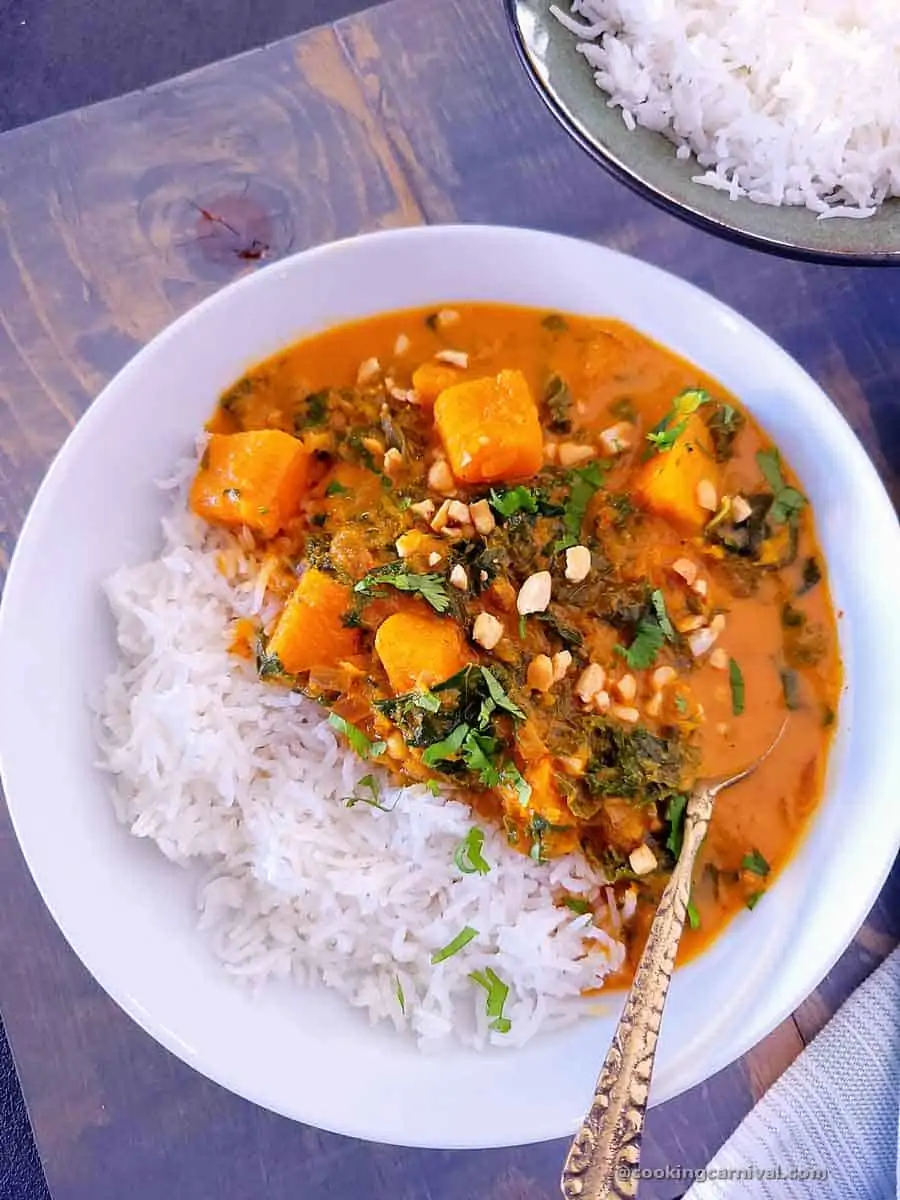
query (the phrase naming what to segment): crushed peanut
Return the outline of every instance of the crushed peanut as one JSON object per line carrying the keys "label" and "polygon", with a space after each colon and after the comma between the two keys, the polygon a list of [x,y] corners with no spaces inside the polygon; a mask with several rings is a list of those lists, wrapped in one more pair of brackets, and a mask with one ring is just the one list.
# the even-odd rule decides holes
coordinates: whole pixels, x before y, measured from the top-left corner
{"label": "crushed peanut", "polygon": [[728,667],[729,660],[729,656],[727,652],[724,648],[720,647],[714,650],[710,655],[709,660],[710,665],[716,669],[723,670]]}
{"label": "crushed peanut", "polygon": [[556,463],[558,456],[558,444],[555,442],[544,442],[543,455],[545,462],[550,463]]}
{"label": "crushed peanut", "polygon": [[435,360],[463,369],[467,369],[469,360],[467,352],[460,351],[449,349],[439,351],[435,355]]}
{"label": "crushed peanut", "polygon": [[602,431],[599,436],[604,449],[612,456],[628,449],[633,445],[634,435],[634,427],[627,422],[620,422]]}
{"label": "crushed peanut", "polygon": [[476,531],[483,536],[490,534],[495,528],[496,523],[488,501],[484,498],[469,505],[469,512]]}
{"label": "crushed peanut", "polygon": [[699,658],[710,650],[714,645],[719,634],[710,627],[706,627],[689,634],[688,639],[687,638],[692,655],[696,658]]}
{"label": "crushed peanut", "polygon": [[458,525],[465,525],[470,523],[470,515],[468,505],[458,500],[451,500],[448,509],[448,521]]}
{"label": "crushed peanut", "polygon": [[620,705],[612,705],[610,710],[613,716],[622,721],[631,724],[636,724],[640,718],[640,714],[638,710],[632,706]]}
{"label": "crushed peanut", "polygon": [[434,502],[430,498],[410,505],[410,511],[425,520],[430,521],[436,511]]}
{"label": "crushed peanut", "polygon": [[564,678],[572,663],[573,659],[572,655],[568,650],[563,650],[553,655],[552,659],[553,673],[553,682],[559,682]]}
{"label": "crushed peanut", "polygon": [[572,442],[563,442],[558,445],[558,460],[560,465],[564,467],[571,467],[595,457],[596,452],[593,447]]}
{"label": "crushed peanut", "polygon": [[391,447],[385,453],[383,461],[383,467],[385,474],[390,477],[394,477],[398,474],[403,462],[403,457],[400,451],[395,447]]}
{"label": "crushed peanut", "polygon": [[485,649],[492,650],[500,641],[504,632],[504,628],[501,622],[490,613],[482,612],[476,617],[473,627],[472,636],[474,641]]}
{"label": "crushed peanut", "polygon": [[458,323],[461,319],[459,312],[452,309],[441,309],[436,316],[436,323],[441,328],[445,328]]}
{"label": "crushed peanut", "polygon": [[446,528],[449,519],[448,512],[449,514],[450,500],[445,500],[435,514],[430,523],[431,527],[434,531],[439,533]]}
{"label": "crushed peanut", "polygon": [[673,572],[679,575],[688,586],[692,586],[696,581],[698,573],[698,569],[695,563],[686,558],[678,558],[672,565]]}
{"label": "crushed peanut", "polygon": [[467,591],[469,584],[468,577],[464,567],[460,564],[456,564],[449,573],[449,581],[451,585],[461,591]]}
{"label": "crushed peanut", "polygon": [[567,580],[577,583],[583,581],[589,573],[591,568],[591,552],[585,545],[576,545],[565,550],[566,560],[565,576]]}
{"label": "crushed peanut", "polygon": [[539,654],[532,659],[527,667],[526,681],[528,688],[542,692],[547,692],[553,684],[553,669],[550,657],[545,654]]}
{"label": "crushed peanut", "polygon": [[590,663],[582,672],[575,685],[575,694],[585,703],[590,703],[605,686],[606,678],[606,673],[603,667],[596,663]]}
{"label": "crushed peanut", "polygon": [[646,715],[654,719],[659,717],[661,712],[663,700],[663,695],[661,691],[657,691],[645,705],[645,711]]}
{"label": "crushed peanut", "polygon": [[675,680],[677,672],[670,666],[661,666],[654,670],[651,680],[654,690],[659,691]]}
{"label": "crushed peanut", "polygon": [[404,334],[399,334],[395,341],[394,348],[394,355],[398,357],[402,356],[407,353],[411,346],[411,340]]}
{"label": "crushed peanut", "polygon": [[436,551],[432,551],[428,557],[428,565],[433,567],[439,564],[442,560],[442,555]]}
{"label": "crushed peanut", "polygon": [[552,590],[552,581],[550,573],[546,571],[541,571],[533,574],[526,579],[519,591],[517,598],[517,611],[522,615],[543,612],[548,608]]}
{"label": "crushed peanut", "polygon": [[752,514],[752,507],[744,497],[738,494],[732,498],[731,511],[732,518],[735,524],[740,524],[747,520]]}
{"label": "crushed peanut", "polygon": [[455,489],[455,482],[447,460],[439,459],[430,467],[428,474],[428,483],[431,488],[443,494],[452,493]]}
{"label": "crushed peanut", "polygon": [[614,684],[614,689],[621,700],[629,704],[635,699],[637,692],[637,682],[633,674],[626,674]]}
{"label": "crushed peanut", "polygon": [[697,485],[696,490],[696,498],[698,505],[702,508],[711,512],[715,513],[718,507],[718,495],[714,484],[708,479],[701,479]]}
{"label": "crushed peanut", "polygon": [[370,357],[362,362],[358,368],[357,377],[357,383],[362,385],[372,380],[381,374],[381,365],[378,359],[374,357]]}
{"label": "crushed peanut", "polygon": [[629,864],[636,875],[642,876],[653,872],[657,867],[657,860],[651,848],[644,843],[629,854]]}
{"label": "crushed peanut", "polygon": [[603,715],[609,710],[611,702],[609,694],[606,690],[602,689],[593,697],[592,705],[595,711],[599,714]]}

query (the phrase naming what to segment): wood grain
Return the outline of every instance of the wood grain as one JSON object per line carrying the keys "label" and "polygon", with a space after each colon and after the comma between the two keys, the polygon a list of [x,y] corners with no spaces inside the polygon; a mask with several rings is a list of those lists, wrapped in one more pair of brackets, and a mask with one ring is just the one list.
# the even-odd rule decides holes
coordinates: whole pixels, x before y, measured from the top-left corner
{"label": "wood grain", "polygon": [[[366,230],[425,221],[483,221],[543,227],[598,240],[645,257],[705,287],[769,331],[822,383],[862,438],[894,496],[900,495],[900,296],[890,272],[843,272],[778,261],[713,240],[655,210],[606,178],[557,128],[524,79],[507,38],[500,7],[469,0],[394,0],[381,8],[136,94],[0,137],[0,569],[4,568],[38,482],[68,430],[110,376],[171,319],[238,275],[289,251]],[[562,1143],[475,1154],[413,1151],[346,1141],[272,1116],[208,1083],[152,1042],[106,998],[67,948],[35,892],[0,807],[0,871],[5,920],[0,923],[0,999],[55,1200],[244,1198],[338,1200],[357,1195],[396,1200],[548,1200],[556,1195]],[[701,1166],[828,1016],[900,938],[900,870],[896,870],[863,931],[830,976],[789,1021],[739,1063],[648,1116],[643,1160],[648,1167]],[[647,1200],[670,1200],[686,1187],[669,1179],[643,1188]]]}

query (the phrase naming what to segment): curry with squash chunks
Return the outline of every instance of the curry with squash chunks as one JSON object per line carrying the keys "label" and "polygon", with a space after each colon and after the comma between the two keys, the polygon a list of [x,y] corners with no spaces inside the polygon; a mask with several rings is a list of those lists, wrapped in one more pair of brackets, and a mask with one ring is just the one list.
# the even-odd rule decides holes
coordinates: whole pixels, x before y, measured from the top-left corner
{"label": "curry with squash chunks", "polygon": [[740,906],[753,907],[790,854],[818,800],[842,680],[834,616],[810,506],[775,448],[737,400],[693,367],[619,322],[500,306],[460,304],[442,310],[395,313],[328,330],[253,368],[222,396],[189,498],[196,514],[239,530],[244,544],[256,550],[273,615],[261,629],[239,621],[233,649],[254,659],[261,678],[319,699],[354,750],[405,779],[450,785],[487,820],[501,823],[511,843],[538,861],[581,852],[613,886],[638,890],[634,943],[638,948],[680,848],[687,791],[697,777],[737,769],[764,749],[790,710],[789,733],[755,776],[721,797],[697,867],[684,954],[715,934]]}

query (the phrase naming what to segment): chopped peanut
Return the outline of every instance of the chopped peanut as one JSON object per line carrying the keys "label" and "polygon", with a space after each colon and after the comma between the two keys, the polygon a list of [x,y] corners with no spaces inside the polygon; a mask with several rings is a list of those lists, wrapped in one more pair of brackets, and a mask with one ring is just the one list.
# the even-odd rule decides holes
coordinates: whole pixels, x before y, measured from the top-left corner
{"label": "chopped peanut", "polygon": [[451,585],[461,591],[467,591],[469,584],[468,577],[464,567],[460,564],[455,564],[449,575],[449,581]]}
{"label": "chopped peanut", "polygon": [[379,439],[372,436],[363,437],[361,445],[375,457],[383,456],[385,452],[385,447]]}
{"label": "chopped peanut", "polygon": [[634,438],[634,427],[627,422],[620,422],[602,431],[599,436],[604,449],[611,455],[619,454],[632,446]]}
{"label": "chopped peanut", "polygon": [[698,630],[690,634],[687,639],[693,656],[699,658],[710,650],[716,641],[719,634],[710,627],[706,627]]}
{"label": "chopped peanut", "polygon": [[492,650],[500,641],[504,632],[504,628],[501,622],[490,613],[483,612],[478,615],[474,622],[472,636],[474,641],[485,649]]}
{"label": "chopped peanut", "polygon": [[543,452],[544,460],[548,463],[556,463],[558,456],[558,444],[555,442],[544,442]]}
{"label": "chopped peanut", "polygon": [[661,712],[663,700],[663,693],[657,690],[645,706],[645,713],[652,718],[658,718]]}
{"label": "chopped peanut", "polygon": [[651,848],[645,844],[642,845],[633,850],[629,856],[629,862],[631,867],[635,874],[642,876],[653,872],[657,867],[657,860]]}
{"label": "chopped peanut", "polygon": [[436,551],[432,551],[428,557],[428,566],[435,566],[442,561],[442,555]]}
{"label": "chopped peanut", "polygon": [[675,622],[676,629],[682,633],[690,633],[702,628],[706,622],[706,618],[701,615],[693,615],[680,619]]}
{"label": "chopped peanut", "polygon": [[672,563],[672,570],[681,577],[688,586],[692,586],[697,579],[698,571],[697,565],[687,558],[680,558]]}
{"label": "chopped peanut", "polygon": [[452,493],[455,489],[455,482],[450,468],[447,462],[442,459],[435,462],[428,471],[428,485],[442,494]]}
{"label": "chopped peanut", "polygon": [[589,573],[591,568],[591,555],[589,549],[582,545],[577,545],[566,550],[566,561],[565,576],[567,580],[577,583],[583,581]]}
{"label": "chopped peanut", "polygon": [[434,502],[430,499],[425,499],[423,501],[410,505],[410,511],[425,520],[430,521],[436,511]]}
{"label": "chopped peanut", "polygon": [[559,682],[564,678],[573,661],[572,655],[569,651],[565,650],[554,654],[552,658],[553,672],[553,678],[554,682]]}
{"label": "chopped peanut", "polygon": [[622,721],[630,724],[634,724],[638,722],[640,718],[640,713],[636,708],[624,705],[613,705],[610,710],[613,716]]}
{"label": "chopped peanut", "polygon": [[450,501],[445,500],[435,514],[430,524],[432,529],[436,532],[441,532],[448,525]]}
{"label": "chopped peanut", "polygon": [[403,461],[403,457],[400,451],[395,447],[391,447],[386,451],[383,461],[383,467],[385,474],[392,478],[396,476],[402,466]]}
{"label": "chopped peanut", "polygon": [[708,593],[708,581],[704,578],[698,578],[692,586],[692,591],[702,599],[706,598]]}
{"label": "chopped peanut", "polygon": [[357,383],[361,385],[371,381],[381,374],[381,364],[377,358],[371,357],[362,362],[358,368],[357,377]]}
{"label": "chopped peanut", "polygon": [[595,457],[596,452],[593,447],[572,442],[563,442],[558,445],[558,461],[562,467],[571,467]]}
{"label": "chopped peanut", "polygon": [[595,663],[590,663],[582,672],[575,685],[575,694],[585,703],[589,703],[604,687],[606,680],[606,673],[603,667]]}
{"label": "chopped peanut", "polygon": [[722,613],[718,613],[711,619],[709,628],[717,635],[723,632],[726,626],[726,618]]}
{"label": "chopped peanut", "polygon": [[468,368],[468,355],[466,352],[447,349],[436,352],[435,359],[443,363],[464,369]]}
{"label": "chopped peanut", "polygon": [[637,692],[637,682],[633,674],[627,674],[615,683],[614,688],[620,699],[629,704],[635,699]]}
{"label": "chopped peanut", "polygon": [[551,596],[552,586],[552,580],[549,572],[541,571],[533,574],[526,579],[519,591],[517,598],[517,611],[522,615],[543,612],[548,608]]}
{"label": "chopped peanut", "polygon": [[411,340],[404,334],[399,334],[395,341],[394,348],[394,355],[398,357],[407,353],[411,346]]}
{"label": "chopped peanut", "polygon": [[729,659],[729,655],[723,648],[719,647],[713,651],[710,655],[709,661],[710,665],[716,669],[723,670],[728,667]]}
{"label": "chopped peanut", "polygon": [[596,712],[602,715],[609,710],[611,702],[609,694],[606,690],[601,689],[593,698],[592,704]]}
{"label": "chopped peanut", "polygon": [[544,654],[539,654],[532,659],[527,668],[526,681],[528,688],[542,692],[547,692],[553,684],[553,667],[550,657]]}
{"label": "chopped peanut", "polygon": [[451,309],[441,309],[436,316],[436,323],[441,328],[446,328],[459,322],[461,318],[458,311]]}
{"label": "chopped peanut", "polygon": [[696,489],[696,499],[698,504],[701,508],[714,513],[718,507],[718,497],[715,485],[708,479],[701,479],[698,483]]}
{"label": "chopped peanut", "polygon": [[458,500],[452,500],[449,505],[448,512],[448,521],[458,525],[464,525],[469,523],[470,517],[468,505]]}
{"label": "chopped peanut", "polygon": [[654,671],[651,680],[654,689],[658,691],[664,688],[676,678],[676,671],[671,666],[661,666]]}
{"label": "chopped peanut", "polygon": [[740,495],[735,495],[732,499],[731,510],[731,514],[735,524],[740,524],[747,520],[752,514],[752,507],[744,497]]}
{"label": "chopped peanut", "polygon": [[496,523],[488,501],[483,499],[469,505],[470,516],[476,530],[480,535],[485,536],[489,534],[495,529]]}

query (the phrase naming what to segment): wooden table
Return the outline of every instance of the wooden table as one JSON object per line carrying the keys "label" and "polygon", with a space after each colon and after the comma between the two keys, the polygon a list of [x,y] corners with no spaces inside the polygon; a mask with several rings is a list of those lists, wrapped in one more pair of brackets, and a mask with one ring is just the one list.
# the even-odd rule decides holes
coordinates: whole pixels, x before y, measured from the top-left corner
{"label": "wooden table", "polygon": [[[543,227],[602,241],[660,264],[707,288],[774,335],[812,373],[848,416],[896,498],[900,472],[900,274],[799,266],[726,245],[663,215],[607,178],[554,125],[520,72],[497,0],[394,0],[383,7],[133,95],[0,137],[0,566],[5,567],[29,503],[54,452],[104,383],[163,326],[209,293],[273,257],[359,231],[424,222],[494,222]],[[348,1141],[276,1118],[207,1082],[151,1041],[108,1000],[68,949],[43,907],[17,850],[5,810],[0,808],[0,999],[54,1200],[211,1200],[266,1196],[266,1200],[470,1200],[537,1200],[556,1196],[561,1143],[477,1154],[411,1151]],[[738,1064],[648,1118],[646,1165],[700,1167],[839,1004],[900,938],[900,869],[896,871],[866,924],[833,973],[790,1019]],[[648,1186],[642,1195],[668,1199],[685,1189],[671,1180]]]}

